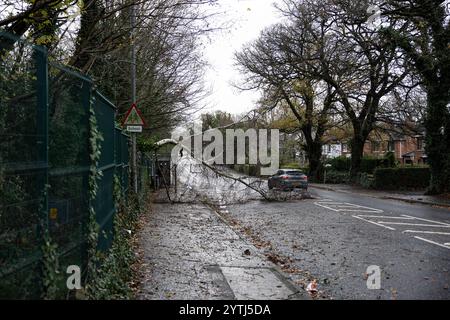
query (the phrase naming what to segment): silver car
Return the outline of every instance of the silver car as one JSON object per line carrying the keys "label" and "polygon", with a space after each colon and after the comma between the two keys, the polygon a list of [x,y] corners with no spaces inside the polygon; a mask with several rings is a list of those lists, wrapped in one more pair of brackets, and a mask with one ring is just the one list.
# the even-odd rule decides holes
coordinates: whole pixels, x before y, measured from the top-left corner
{"label": "silver car", "polygon": [[291,169],[280,169],[276,174],[270,177],[268,181],[268,185],[269,189],[278,188],[284,190],[292,190],[295,188],[300,188],[306,190],[308,189],[308,178],[306,174],[299,170]]}

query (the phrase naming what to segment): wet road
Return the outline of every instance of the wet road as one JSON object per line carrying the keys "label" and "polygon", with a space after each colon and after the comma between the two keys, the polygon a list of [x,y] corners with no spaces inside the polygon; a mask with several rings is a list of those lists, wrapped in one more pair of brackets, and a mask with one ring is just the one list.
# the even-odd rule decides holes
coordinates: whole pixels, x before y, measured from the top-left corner
{"label": "wet road", "polygon": [[[316,278],[319,282],[319,287],[327,297],[335,299],[449,299],[450,270],[450,210],[422,205],[415,205],[393,200],[383,200],[365,196],[312,189],[311,193],[317,199],[286,202],[275,202],[253,201],[243,204],[227,206],[228,212],[224,216],[230,221],[237,222],[252,237],[268,243],[266,251],[289,260],[289,267],[303,272],[285,275],[292,281],[298,283],[307,278]],[[380,266],[381,272],[381,290],[368,289],[365,272],[370,265]]]}
{"label": "wet road", "polygon": [[[314,199],[293,200],[273,202],[263,201],[261,195],[243,184],[229,179],[201,166],[190,158],[181,158],[177,174],[179,180],[178,191],[173,193],[171,199],[180,204],[173,223],[168,220],[175,207],[163,204],[156,210],[159,224],[149,227],[148,233],[144,238],[144,247],[148,248],[148,257],[155,257],[154,248],[170,247],[169,253],[174,255],[168,260],[166,253],[157,256],[151,277],[157,282],[146,285],[146,298],[160,298],[161,293],[150,289],[169,282],[166,276],[166,268],[184,261],[184,256],[193,254],[191,248],[203,253],[195,258],[195,266],[186,265],[195,272],[191,275],[209,284],[201,297],[205,299],[229,297],[251,296],[256,292],[266,292],[270,296],[272,283],[262,283],[253,289],[254,279],[267,277],[251,275],[246,283],[239,274],[244,269],[246,275],[250,274],[248,267],[241,261],[242,249],[247,245],[253,246],[252,252],[257,250],[260,257],[254,261],[258,265],[264,262],[277,267],[283,278],[304,293],[307,285],[314,279],[319,282],[319,294],[313,298],[336,299],[450,299],[450,210],[421,204],[412,204],[396,200],[388,200],[355,193],[327,191],[310,187],[310,192]],[[185,281],[181,279],[170,282],[178,298],[195,297],[204,284],[194,287],[191,280]],[[369,289],[367,283],[367,271],[369,266],[377,266],[381,269],[380,289]],[[226,283],[245,283],[236,289],[229,285],[224,287],[211,280],[217,275]],[[221,237],[229,233],[229,228],[244,241],[229,242],[227,237]],[[217,226],[215,218],[211,218],[214,211],[222,218]],[[225,261],[221,252],[235,252]],[[259,185],[265,193],[266,184],[263,180]],[[198,207],[189,207],[186,203],[203,204]],[[206,250],[197,243],[210,243]],[[219,225],[224,229],[217,233],[212,232]],[[153,232],[159,228],[166,231],[159,234]],[[274,191],[273,198],[280,198],[278,193]],[[210,271],[209,266],[216,266],[216,271]],[[241,293],[241,287],[247,288],[248,292]],[[176,283],[186,283],[178,289]],[[181,264],[179,271],[187,268]],[[203,216],[202,223],[196,219]],[[187,222],[190,228],[183,229]]]}

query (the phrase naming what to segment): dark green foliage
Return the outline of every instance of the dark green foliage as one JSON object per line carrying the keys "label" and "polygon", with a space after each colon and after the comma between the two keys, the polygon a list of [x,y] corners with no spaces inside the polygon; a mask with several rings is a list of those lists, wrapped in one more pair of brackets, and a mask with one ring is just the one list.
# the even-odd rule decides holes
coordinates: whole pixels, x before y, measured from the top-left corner
{"label": "dark green foliage", "polygon": [[[74,293],[67,290],[65,269],[70,265],[78,265],[82,271],[82,284],[88,293],[93,283],[101,290],[94,295],[104,298],[129,296],[123,284],[131,274],[127,261],[132,255],[129,242],[121,235],[113,237],[113,220],[120,220],[121,211],[115,216],[114,209],[120,200],[113,199],[113,174],[117,173],[119,189],[124,193],[127,188],[128,146],[127,137],[119,130],[114,128],[114,108],[99,104],[100,99],[88,101],[100,95],[92,89],[91,82],[83,76],[54,63],[49,64],[41,48],[22,43],[24,50],[29,53],[19,62],[13,52],[0,62],[0,167],[0,299],[65,299]],[[103,247],[99,245],[105,230],[109,236]],[[131,228],[128,219],[125,223],[116,222],[122,227]],[[127,219],[136,216],[126,210]],[[99,169],[105,165],[109,165],[108,169]],[[43,71],[49,67],[49,74]]]}
{"label": "dark green foliage", "polygon": [[347,172],[350,170],[351,164],[351,159],[346,157],[340,156],[342,157],[339,157],[327,160],[327,164],[331,164],[334,171]]}
{"label": "dark green foliage", "polygon": [[373,180],[373,175],[371,175],[367,173],[360,173],[357,178],[357,184],[360,185],[360,186],[368,189],[373,187],[374,179]]}
{"label": "dark green foliage", "polygon": [[376,168],[384,166],[384,159],[373,158],[369,157],[364,157],[361,161],[360,173],[373,173]]}
{"label": "dark green foliage", "polygon": [[349,174],[346,172],[332,171],[328,171],[327,170],[326,175],[324,178],[325,183],[330,184],[344,184],[349,182],[350,180]]}
{"label": "dark green foliage", "polygon": [[373,185],[375,189],[384,190],[418,189],[422,189],[426,188],[429,184],[430,178],[430,169],[427,167],[399,167],[397,168],[379,168],[375,170],[374,175],[374,181]]}
{"label": "dark green foliage", "polygon": [[91,279],[87,293],[88,298],[93,299],[129,299],[133,298],[133,293],[130,285],[133,275],[130,268],[135,261],[135,256],[132,244],[132,235],[136,233],[138,217],[141,211],[138,197],[131,193],[128,196],[128,201],[126,202],[121,190],[119,177],[114,177],[114,196],[115,200],[118,205],[117,212],[114,219],[114,239],[111,248],[105,253],[97,252],[96,259],[98,263],[95,270],[95,277]]}
{"label": "dark green foliage", "polygon": [[386,161],[385,164],[388,168],[396,167],[397,163],[394,152],[387,152],[385,156]]}
{"label": "dark green foliage", "polygon": [[[448,106],[450,99],[450,25],[448,21],[448,15],[442,1],[432,1],[414,0],[408,1],[388,0],[385,15],[391,19],[397,21],[395,27],[383,29],[381,34],[393,45],[401,49],[409,59],[409,63],[422,79],[423,87],[427,94],[427,104],[425,120],[426,138],[425,147],[431,169],[432,176],[428,192],[434,194],[450,191],[450,110]],[[409,24],[408,33],[401,29],[405,23]]]}
{"label": "dark green foliage", "polygon": [[[360,168],[360,173],[364,173],[373,174],[374,170],[379,167],[387,168],[396,166],[395,155],[392,153],[387,153],[385,157],[383,158],[363,157],[361,161]],[[328,160],[327,163],[332,165],[332,169],[335,171],[344,172],[349,172],[351,168],[351,158],[343,157],[338,157],[333,159]]]}

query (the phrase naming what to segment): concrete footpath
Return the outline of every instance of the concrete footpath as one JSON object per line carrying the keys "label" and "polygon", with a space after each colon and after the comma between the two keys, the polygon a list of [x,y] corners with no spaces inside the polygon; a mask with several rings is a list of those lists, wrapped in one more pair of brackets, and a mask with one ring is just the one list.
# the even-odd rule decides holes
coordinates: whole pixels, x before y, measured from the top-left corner
{"label": "concrete footpath", "polygon": [[367,189],[361,187],[343,184],[316,184],[311,183],[310,187],[314,188],[343,193],[360,194],[360,195],[383,199],[397,200],[412,203],[417,203],[427,205],[450,208],[450,198],[447,196],[430,196],[424,195],[424,191],[382,191]]}
{"label": "concrete footpath", "polygon": [[160,299],[164,300],[197,299],[203,300],[220,299],[266,300],[289,299],[300,299],[307,298],[306,292],[296,286],[285,278],[273,263],[267,260],[265,256],[254,246],[239,236],[216,212],[206,205],[198,204],[165,204],[154,204],[140,235],[140,240],[143,281],[138,299]]}

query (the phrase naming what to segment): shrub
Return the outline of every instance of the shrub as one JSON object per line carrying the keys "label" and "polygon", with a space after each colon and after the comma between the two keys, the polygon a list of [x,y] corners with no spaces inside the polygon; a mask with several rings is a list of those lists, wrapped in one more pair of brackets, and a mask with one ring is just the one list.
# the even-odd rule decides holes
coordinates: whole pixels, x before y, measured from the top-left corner
{"label": "shrub", "polygon": [[383,167],[384,165],[383,166],[384,159],[375,158],[369,157],[364,157],[361,162],[360,172],[362,173],[366,173],[373,174],[374,170],[378,167]]}
{"label": "shrub", "polygon": [[[388,152],[384,158],[375,158],[366,156],[362,158],[361,163],[360,172],[362,173],[373,174],[375,169],[381,167],[386,168],[395,167],[396,161],[394,153]],[[351,167],[351,158],[347,158],[342,156],[332,159],[328,159],[327,163],[332,165],[333,171],[345,172],[349,172]]]}
{"label": "shrub", "polygon": [[365,188],[372,188],[374,182],[373,175],[371,175],[367,173],[361,173],[358,175],[357,182],[360,186],[361,186]]}
{"label": "shrub", "polygon": [[374,175],[374,188],[379,189],[391,190],[396,189],[423,189],[429,186],[430,179],[430,169],[427,167],[400,167],[398,168],[379,168],[375,170]]}
{"label": "shrub", "polygon": [[394,152],[387,152],[385,156],[386,163],[387,167],[392,168],[392,167],[396,167],[397,163]]}
{"label": "shrub", "polygon": [[326,175],[325,183],[334,184],[341,184],[348,183],[349,181],[349,174],[345,172],[333,171],[328,171],[327,170]]}
{"label": "shrub", "polygon": [[333,171],[346,172],[350,171],[351,163],[351,158],[343,157],[345,156],[341,156],[336,158],[330,159],[327,162],[327,163],[332,165],[332,167]]}

